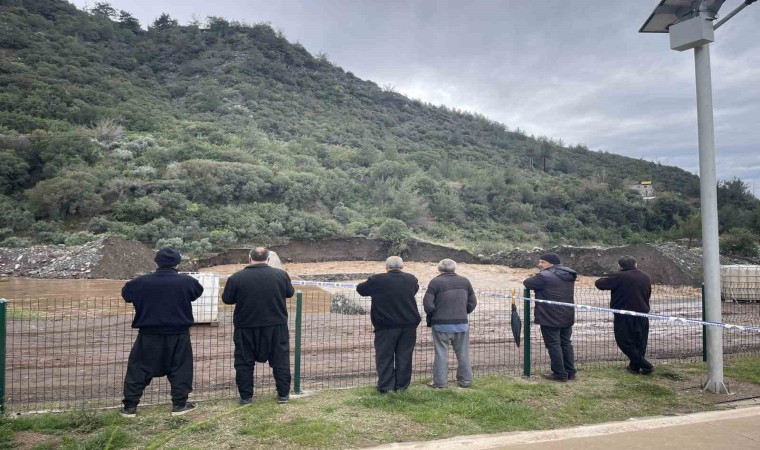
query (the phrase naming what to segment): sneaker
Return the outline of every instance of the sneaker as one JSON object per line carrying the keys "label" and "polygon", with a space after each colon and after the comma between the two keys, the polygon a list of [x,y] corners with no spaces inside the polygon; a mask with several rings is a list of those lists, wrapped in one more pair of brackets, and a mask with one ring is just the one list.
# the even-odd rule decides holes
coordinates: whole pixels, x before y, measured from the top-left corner
{"label": "sneaker", "polygon": [[239,398],[238,403],[241,405],[247,405],[252,403],[253,399],[251,398]]}
{"label": "sneaker", "polygon": [[573,374],[568,376],[568,381],[574,381],[576,379],[576,375],[575,373]]}
{"label": "sneaker", "polygon": [[640,373],[639,370],[635,370],[629,365],[626,366],[626,371],[627,371],[632,374],[638,374]]}
{"label": "sneaker", "polygon": [[172,416],[177,416],[182,415],[188,412],[192,411],[197,408],[197,404],[189,402],[188,402],[184,404],[186,405],[180,406],[173,406],[171,413]]}
{"label": "sneaker", "polygon": [[471,388],[472,385],[470,384],[466,384],[458,382],[457,383],[458,387],[466,389]]}
{"label": "sneaker", "polygon": [[282,404],[288,403],[289,401],[289,394],[288,394],[284,396],[277,396],[277,403]]}
{"label": "sneaker", "polygon": [[644,375],[649,375],[653,373],[655,369],[655,367],[653,366],[649,369],[641,369],[641,373]]}
{"label": "sneaker", "polygon": [[118,411],[121,416],[127,418],[134,418],[136,417],[137,407],[123,407]]}
{"label": "sneaker", "polygon": [[430,381],[427,385],[429,387],[437,389],[444,389],[447,387],[445,386],[439,386],[434,383],[434,381]]}
{"label": "sneaker", "polygon": [[551,372],[547,373],[541,374],[541,377],[548,380],[552,381],[561,382],[567,382],[568,380],[566,379],[557,377],[553,372]]}

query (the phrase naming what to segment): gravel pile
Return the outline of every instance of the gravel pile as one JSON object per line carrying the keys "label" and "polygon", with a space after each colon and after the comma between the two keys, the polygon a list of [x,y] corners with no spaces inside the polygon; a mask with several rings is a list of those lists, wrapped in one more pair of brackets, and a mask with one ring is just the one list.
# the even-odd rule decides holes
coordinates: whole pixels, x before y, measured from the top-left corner
{"label": "gravel pile", "polygon": [[331,313],[351,315],[365,315],[369,313],[371,304],[370,298],[353,298],[341,293],[337,293],[332,296],[330,311]]}
{"label": "gravel pile", "polygon": [[26,248],[0,248],[0,275],[37,278],[94,279],[130,279],[136,275],[154,270],[155,266],[153,261],[154,251],[139,243],[114,237],[106,237],[82,245],[72,246],[55,245],[37,246]]}

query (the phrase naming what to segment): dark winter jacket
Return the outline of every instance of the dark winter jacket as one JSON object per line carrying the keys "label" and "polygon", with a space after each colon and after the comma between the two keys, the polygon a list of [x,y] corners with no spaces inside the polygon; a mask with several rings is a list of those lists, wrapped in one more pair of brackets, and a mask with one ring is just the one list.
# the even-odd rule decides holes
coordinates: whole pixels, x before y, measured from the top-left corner
{"label": "dark winter jacket", "polygon": [[424,309],[430,320],[430,325],[443,324],[461,324],[468,323],[468,315],[476,308],[477,300],[469,279],[454,273],[442,273],[430,281],[423,299]]}
{"label": "dark winter jacket", "polygon": [[222,299],[225,304],[234,304],[233,323],[236,328],[247,328],[271,326],[287,324],[288,317],[286,299],[292,297],[295,292],[288,274],[284,270],[272,267],[264,263],[256,263],[248,266],[229,277],[224,288]]}
{"label": "dark winter jacket", "polygon": [[128,303],[132,303],[135,309],[135,315],[131,328],[139,328],[141,333],[166,334],[178,334],[187,333],[194,321],[191,303],[201,296],[203,292],[203,286],[194,278],[185,274],[179,274],[175,268],[159,268],[155,272],[140,276],[127,282],[122,289],[122,297]]}
{"label": "dark winter jacket", "polygon": [[[555,265],[541,271],[532,277],[525,279],[523,283],[526,288],[535,291],[535,298],[565,303],[574,303],[574,284],[577,278],[577,272],[567,267],[559,265]],[[535,314],[535,323],[545,326],[562,328],[572,326],[575,320],[575,308],[536,302],[534,310]]]}
{"label": "dark winter jacket", "polygon": [[415,295],[419,289],[418,279],[413,275],[396,269],[385,273],[372,275],[364,282],[357,285],[356,290],[361,296],[371,296],[371,308],[370,317],[375,330],[399,328],[416,328],[422,319],[415,299]]}
{"label": "dark winter jacket", "polygon": [[646,273],[636,268],[624,269],[606,277],[600,278],[595,282],[595,286],[601,290],[611,290],[611,295],[610,308],[617,309],[646,313],[650,312],[651,282],[651,277]]}

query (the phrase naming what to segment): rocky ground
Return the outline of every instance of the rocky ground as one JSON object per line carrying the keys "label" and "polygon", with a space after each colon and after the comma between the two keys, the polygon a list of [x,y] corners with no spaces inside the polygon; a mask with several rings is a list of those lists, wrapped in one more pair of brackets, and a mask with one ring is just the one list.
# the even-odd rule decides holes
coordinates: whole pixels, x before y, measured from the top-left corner
{"label": "rocky ground", "polygon": [[136,275],[150,271],[156,267],[153,261],[154,251],[140,243],[115,237],[107,237],[78,246],[48,245],[35,246],[27,248],[0,248],[0,274],[7,276],[38,278],[83,279],[130,279]]}

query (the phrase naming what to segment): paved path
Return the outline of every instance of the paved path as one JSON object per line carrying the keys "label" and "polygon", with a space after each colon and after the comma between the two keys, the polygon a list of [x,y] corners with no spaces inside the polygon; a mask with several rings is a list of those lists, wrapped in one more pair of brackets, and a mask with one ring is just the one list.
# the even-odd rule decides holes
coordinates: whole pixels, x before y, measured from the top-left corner
{"label": "paved path", "polygon": [[724,411],[705,412],[685,415],[657,417],[546,431],[514,432],[489,435],[479,435],[460,437],[437,441],[400,443],[382,446],[377,449],[458,449],[479,450],[488,449],[533,450],[566,450],[577,449],[590,450],[635,449],[649,450],[660,449],[699,450],[703,449],[760,450],[760,405]]}

